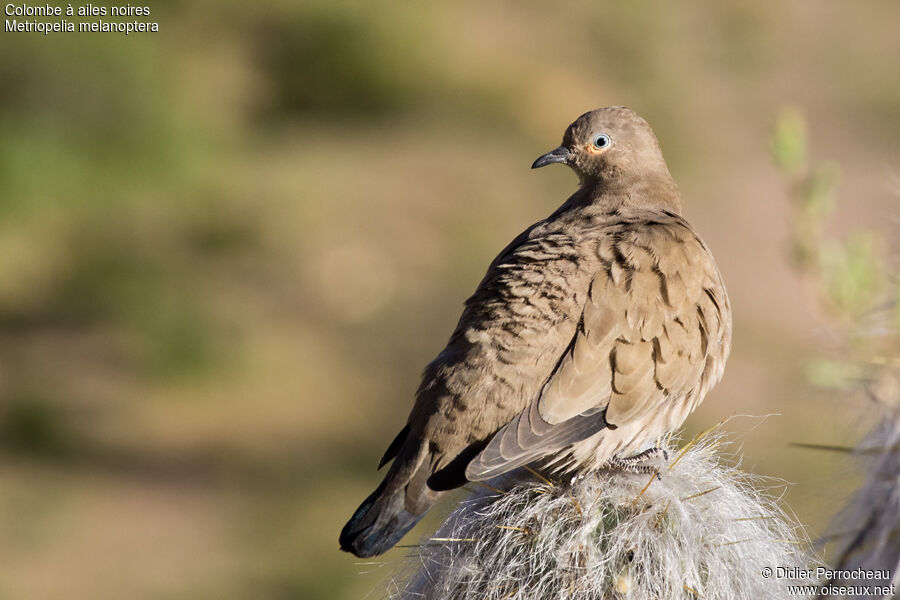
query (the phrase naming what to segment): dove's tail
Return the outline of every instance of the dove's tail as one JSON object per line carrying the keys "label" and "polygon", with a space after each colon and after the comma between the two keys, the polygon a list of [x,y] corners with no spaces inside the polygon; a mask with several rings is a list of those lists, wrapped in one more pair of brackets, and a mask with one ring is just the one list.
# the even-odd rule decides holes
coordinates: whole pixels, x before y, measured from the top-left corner
{"label": "dove's tail", "polygon": [[395,545],[424,515],[440,494],[427,486],[427,479],[430,474],[430,463],[427,459],[426,444],[406,444],[395,460],[382,483],[360,506],[342,530],[339,538],[341,549],[362,558],[366,558],[382,554]]}

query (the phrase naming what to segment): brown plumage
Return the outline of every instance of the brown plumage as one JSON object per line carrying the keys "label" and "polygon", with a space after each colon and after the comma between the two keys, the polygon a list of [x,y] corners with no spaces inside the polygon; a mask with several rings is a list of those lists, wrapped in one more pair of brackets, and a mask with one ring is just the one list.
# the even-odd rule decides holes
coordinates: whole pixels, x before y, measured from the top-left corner
{"label": "brown plumage", "polygon": [[721,376],[731,341],[731,311],[724,284],[708,248],[681,214],[681,196],[668,170],[652,130],[642,118],[625,107],[609,107],[583,114],[566,130],[562,146],[535,161],[534,168],[557,162],[569,165],[579,177],[580,188],[549,217],[528,228],[498,255],[467,305],[445,349],[426,367],[408,423],[387,450],[381,464],[395,460],[378,489],[363,503],[341,533],[341,548],[362,557],[377,555],[392,547],[443,493],[470,480],[484,480],[533,462],[560,471],[595,469],[652,448],[659,437],[679,426]]}

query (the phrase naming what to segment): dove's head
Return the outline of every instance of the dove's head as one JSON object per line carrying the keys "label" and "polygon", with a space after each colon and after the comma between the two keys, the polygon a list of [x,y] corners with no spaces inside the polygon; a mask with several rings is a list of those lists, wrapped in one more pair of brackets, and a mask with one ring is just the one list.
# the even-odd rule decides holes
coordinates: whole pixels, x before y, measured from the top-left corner
{"label": "dove's head", "polygon": [[532,164],[533,169],[556,163],[566,164],[576,172],[582,185],[606,187],[618,183],[626,184],[630,181],[657,178],[671,179],[656,138],[647,122],[633,111],[624,107],[607,107],[594,110],[582,115],[566,129],[561,146],[540,157]]}

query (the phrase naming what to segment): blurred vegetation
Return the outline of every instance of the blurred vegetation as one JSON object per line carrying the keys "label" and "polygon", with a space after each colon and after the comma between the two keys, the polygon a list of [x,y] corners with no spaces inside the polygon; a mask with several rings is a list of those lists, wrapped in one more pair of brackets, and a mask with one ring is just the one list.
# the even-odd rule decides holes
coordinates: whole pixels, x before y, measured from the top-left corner
{"label": "blurred vegetation", "polygon": [[[842,191],[855,202],[833,207],[832,228],[883,226],[885,212],[896,216],[896,195],[875,185],[899,150],[896,3],[885,0],[860,5],[742,2],[712,6],[519,2],[432,4],[405,0],[386,6],[356,1],[168,2],[151,7],[161,31],[152,35],[0,34],[0,455],[5,481],[0,488],[0,598],[356,598],[379,586],[391,562],[361,565],[336,551],[336,532],[378,479],[373,466],[406,415],[421,367],[440,349],[489,260],[520,230],[553,210],[575,186],[565,170],[528,171],[532,159],[558,144],[565,126],[583,111],[608,104],[630,104],[652,123],[685,197],[685,212],[710,244],[727,279],[736,314],[735,350],[725,379],[693,418],[700,430],[733,412],[786,415],[746,450],[761,471],[799,483],[787,497],[802,521],[821,526],[837,505],[822,499],[835,490],[834,462],[784,448],[800,431],[847,432],[802,378],[803,359],[819,349],[811,318],[780,255],[786,235],[780,178],[760,151],[774,106],[786,100],[810,107],[810,130],[829,130],[828,159],[842,165]],[[884,251],[879,241],[851,238],[810,261],[834,273],[834,301],[860,316],[883,271],[864,274],[867,257]]]}
{"label": "blurred vegetation", "polygon": [[815,161],[810,157],[807,127],[804,116],[795,108],[784,108],[778,118],[770,145],[771,155],[786,180],[792,209],[792,254],[796,267],[815,289],[833,330],[831,339],[838,342],[832,350],[839,358],[818,358],[810,363],[807,373],[811,383],[825,388],[843,390],[869,385],[899,387],[900,345],[900,278],[889,263],[890,244],[897,241],[897,230],[889,231],[890,238],[869,228],[855,228],[842,240],[826,234],[828,223],[834,213],[838,168],[832,163]]}
{"label": "blurred vegetation", "polygon": [[[900,520],[896,507],[900,470],[896,444],[900,436],[900,277],[888,249],[899,240],[896,222],[888,238],[869,228],[850,231],[843,242],[824,233],[835,206],[835,167],[814,162],[808,155],[807,128],[802,114],[795,109],[784,109],[777,121],[771,147],[773,158],[789,184],[789,195],[794,208],[793,241],[795,265],[815,289],[825,312],[828,344],[822,349],[829,353],[813,359],[807,370],[810,383],[842,395],[850,422],[864,423],[870,431],[854,448],[814,438],[816,442],[799,444],[816,451],[838,451],[853,456],[858,472],[865,475],[856,493],[834,517],[829,531],[819,539],[821,544],[832,547],[831,567],[849,572],[855,569],[894,569],[898,563]],[[859,578],[838,578],[827,583],[867,585]],[[868,401],[861,407],[854,406],[852,395],[862,396]]]}

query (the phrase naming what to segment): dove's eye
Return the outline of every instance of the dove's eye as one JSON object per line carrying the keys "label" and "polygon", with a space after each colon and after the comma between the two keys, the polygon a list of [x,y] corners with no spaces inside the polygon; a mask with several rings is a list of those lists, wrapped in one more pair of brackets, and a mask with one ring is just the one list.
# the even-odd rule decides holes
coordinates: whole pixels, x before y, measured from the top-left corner
{"label": "dove's eye", "polygon": [[593,146],[597,149],[603,149],[610,145],[611,141],[609,136],[605,134],[600,134],[595,136],[593,140]]}

